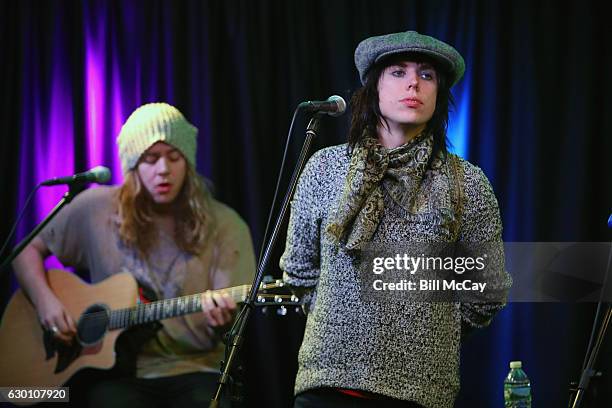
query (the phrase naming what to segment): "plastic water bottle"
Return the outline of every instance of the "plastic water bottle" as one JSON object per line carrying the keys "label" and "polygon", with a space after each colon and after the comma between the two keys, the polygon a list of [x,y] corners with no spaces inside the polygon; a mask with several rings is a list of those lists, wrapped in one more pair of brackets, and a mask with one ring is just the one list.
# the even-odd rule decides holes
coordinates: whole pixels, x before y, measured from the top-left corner
{"label": "plastic water bottle", "polygon": [[504,382],[504,406],[507,408],[531,408],[531,394],[530,381],[526,374],[522,369],[522,361],[512,361],[510,364],[510,370]]}

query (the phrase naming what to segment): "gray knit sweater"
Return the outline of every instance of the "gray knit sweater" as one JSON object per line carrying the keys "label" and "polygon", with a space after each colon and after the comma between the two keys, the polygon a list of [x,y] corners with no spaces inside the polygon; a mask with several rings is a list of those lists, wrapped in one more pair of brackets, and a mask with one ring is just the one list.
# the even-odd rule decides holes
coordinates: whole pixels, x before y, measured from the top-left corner
{"label": "gray knit sweater", "polygon": [[[486,326],[503,304],[476,304],[405,302],[369,302],[360,297],[358,261],[355,256],[333,244],[324,231],[342,190],[350,161],[345,144],[317,151],[308,162],[300,179],[291,208],[291,214],[285,251],[280,262],[286,282],[304,292],[309,311],[303,342],[299,354],[299,368],[296,379],[295,394],[319,387],[335,387],[362,390],[404,400],[414,401],[428,408],[444,408],[452,406],[459,388],[459,359],[461,332],[467,328]],[[447,241],[451,240],[445,219],[452,213],[452,189],[448,173],[441,172],[433,178],[430,190],[439,206],[432,214],[408,214],[385,196],[385,212],[373,239],[374,243],[405,242],[412,240]],[[458,240],[487,242],[501,240],[501,224],[497,202],[489,182],[481,169],[461,159],[464,198]]]}

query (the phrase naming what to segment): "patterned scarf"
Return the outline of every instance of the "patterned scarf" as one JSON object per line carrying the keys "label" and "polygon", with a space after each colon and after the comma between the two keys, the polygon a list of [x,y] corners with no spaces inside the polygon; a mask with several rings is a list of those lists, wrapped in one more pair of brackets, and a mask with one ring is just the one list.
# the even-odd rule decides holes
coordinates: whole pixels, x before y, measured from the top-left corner
{"label": "patterned scarf", "polygon": [[[424,176],[433,145],[432,135],[422,133],[404,145],[390,149],[383,147],[375,137],[365,137],[353,150],[347,176],[339,204],[333,215],[327,231],[336,243],[346,242],[345,248],[349,250],[362,249],[366,243],[370,242],[384,212],[383,187],[395,202],[409,212],[415,212],[416,196]],[[437,157],[432,164],[433,169],[441,168],[442,161]]]}

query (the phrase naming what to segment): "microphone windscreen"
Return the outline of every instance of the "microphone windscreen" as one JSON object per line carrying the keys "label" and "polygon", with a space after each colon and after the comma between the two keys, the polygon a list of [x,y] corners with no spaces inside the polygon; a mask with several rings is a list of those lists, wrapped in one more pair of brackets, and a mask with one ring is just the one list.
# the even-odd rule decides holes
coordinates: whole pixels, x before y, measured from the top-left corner
{"label": "microphone windscreen", "polygon": [[101,166],[97,166],[91,170],[91,173],[94,174],[95,182],[101,184],[105,183],[109,181],[111,177],[111,173],[110,171],[107,167]]}
{"label": "microphone windscreen", "polygon": [[332,96],[328,98],[328,101],[331,101],[337,104],[338,109],[335,113],[330,113],[331,116],[338,116],[344,113],[347,105],[345,99],[340,96],[336,95],[332,95]]}

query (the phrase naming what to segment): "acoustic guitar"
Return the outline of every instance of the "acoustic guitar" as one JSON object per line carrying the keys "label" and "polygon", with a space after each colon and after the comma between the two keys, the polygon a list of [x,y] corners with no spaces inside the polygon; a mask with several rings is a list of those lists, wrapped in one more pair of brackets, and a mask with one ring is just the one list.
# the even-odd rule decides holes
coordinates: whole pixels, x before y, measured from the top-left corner
{"label": "acoustic guitar", "polygon": [[[129,327],[202,311],[201,293],[146,303],[138,303],[138,285],[130,273],[118,274],[91,286],[72,273],[61,270],[49,270],[48,275],[49,285],[77,323],[77,334],[71,346],[54,339],[54,335],[41,326],[35,309],[22,290],[18,290],[9,302],[0,325],[0,387],[17,386],[56,387],[62,385],[79,370],[87,367],[109,369],[115,365],[115,342],[123,330]],[[261,286],[256,306],[278,306],[286,311],[286,306],[300,306],[299,298],[289,294],[277,295],[260,292],[282,286],[281,281]],[[250,289],[250,284],[218,290],[228,293],[237,303],[244,301]]]}

